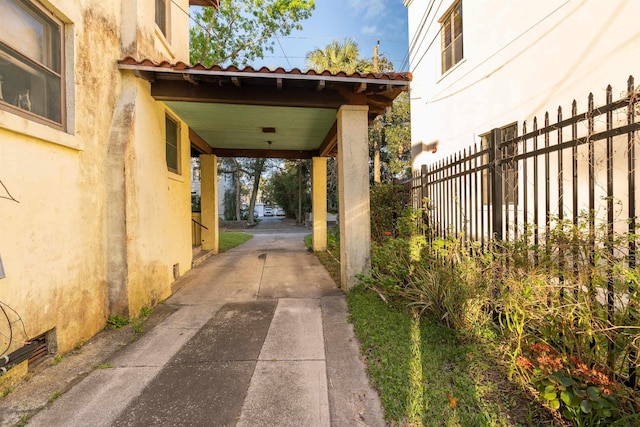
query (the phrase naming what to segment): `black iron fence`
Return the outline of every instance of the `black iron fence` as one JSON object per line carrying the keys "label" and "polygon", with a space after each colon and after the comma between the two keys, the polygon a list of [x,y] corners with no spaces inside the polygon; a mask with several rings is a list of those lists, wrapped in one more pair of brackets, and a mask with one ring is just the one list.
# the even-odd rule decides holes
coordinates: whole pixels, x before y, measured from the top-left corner
{"label": "black iron fence", "polygon": [[[558,229],[581,230],[581,252],[586,255],[587,264],[605,271],[605,280],[595,292],[607,308],[609,320],[613,320],[617,301],[636,291],[633,284],[614,295],[613,263],[622,260],[630,270],[637,268],[640,201],[636,199],[638,176],[638,150],[640,146],[640,94],[630,76],[625,90],[615,101],[612,86],[607,86],[605,105],[594,107],[594,94],[588,95],[586,108],[578,113],[578,104],[574,99],[568,117],[560,106],[553,121],[548,111],[542,119],[492,130],[481,136],[481,142],[434,164],[424,166],[414,174],[412,182],[413,208],[423,207],[431,236],[444,238],[455,236],[469,243],[480,242],[483,248],[487,242],[524,241],[531,248],[535,262],[554,251],[555,262],[578,275],[577,254],[567,245],[558,244]],[[636,361],[628,368],[628,383],[636,387]],[[561,275],[558,280],[561,284],[566,278]]]}
{"label": "black iron fence", "polygon": [[[636,198],[638,133],[640,125],[635,119],[640,113],[640,95],[634,88],[634,78],[629,76],[626,94],[614,102],[611,85],[606,90],[606,105],[595,108],[593,94],[588,95],[588,106],[585,112],[578,113],[577,102],[573,101],[570,117],[564,119],[562,107],[558,108],[556,121],[552,125],[548,112],[541,127],[536,117],[531,124],[524,122],[519,136],[515,125],[492,130],[483,135],[480,143],[414,173],[412,184],[414,207],[427,207],[435,235],[443,237],[453,234],[484,242],[488,239],[507,240],[517,236],[526,226],[531,228],[537,244],[553,222],[570,219],[577,225],[581,216],[588,216],[592,227],[603,221],[608,224],[611,236],[623,223],[629,232],[635,233],[638,223],[637,212],[639,208]],[[635,264],[636,245],[630,244],[629,255]]]}

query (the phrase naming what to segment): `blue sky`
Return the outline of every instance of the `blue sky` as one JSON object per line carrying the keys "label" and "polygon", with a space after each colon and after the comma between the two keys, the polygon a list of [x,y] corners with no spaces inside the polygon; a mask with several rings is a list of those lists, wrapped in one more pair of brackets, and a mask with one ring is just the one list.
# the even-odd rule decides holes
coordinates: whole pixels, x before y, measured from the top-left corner
{"label": "blue sky", "polygon": [[400,69],[408,49],[407,20],[407,10],[404,6],[402,0],[315,0],[316,6],[311,18],[302,22],[303,31],[294,31],[289,37],[279,37],[274,46],[274,53],[266,53],[264,60],[257,60],[252,66],[257,67],[265,65],[269,67],[280,66],[286,69],[296,68],[305,69],[305,54],[316,48],[323,48],[335,39],[342,40],[346,37],[352,38],[358,43],[361,56],[371,58],[374,46],[380,39],[379,51],[392,61],[397,72],[409,70],[407,63]]}

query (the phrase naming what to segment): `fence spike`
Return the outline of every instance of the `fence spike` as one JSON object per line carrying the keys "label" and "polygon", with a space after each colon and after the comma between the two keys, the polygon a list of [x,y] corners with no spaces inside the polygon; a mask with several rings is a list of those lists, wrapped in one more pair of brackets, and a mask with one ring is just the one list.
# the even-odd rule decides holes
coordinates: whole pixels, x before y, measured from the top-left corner
{"label": "fence spike", "polygon": [[630,75],[627,81],[628,91],[628,96],[631,96],[634,91],[634,79],[633,75]]}
{"label": "fence spike", "polygon": [[575,117],[577,114],[577,101],[574,99],[572,103],[572,117]]}

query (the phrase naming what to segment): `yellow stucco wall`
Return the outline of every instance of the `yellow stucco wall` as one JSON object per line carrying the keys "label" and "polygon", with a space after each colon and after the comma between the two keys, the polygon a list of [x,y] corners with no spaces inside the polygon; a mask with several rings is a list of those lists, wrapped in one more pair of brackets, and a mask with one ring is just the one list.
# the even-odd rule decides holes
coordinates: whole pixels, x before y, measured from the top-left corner
{"label": "yellow stucco wall", "polygon": [[[0,198],[0,251],[6,275],[0,282],[0,301],[14,308],[23,319],[28,337],[33,337],[55,328],[58,351],[64,353],[101,330],[110,314],[137,315],[141,307],[153,304],[169,295],[174,264],[180,264],[180,275],[190,269],[191,255],[189,148],[187,125],[181,125],[181,176],[167,172],[165,160],[164,125],[165,105],[150,98],[148,82],[117,70],[116,61],[126,55],[163,59],[188,61],[188,17],[182,13],[172,19],[170,44],[159,43],[154,21],[153,2],[148,0],[47,0],[40,2],[65,23],[68,124],[66,132],[33,122],[7,111],[0,110],[0,179],[19,203]],[[14,329],[18,341],[27,339],[18,333],[21,325]],[[179,0],[180,7],[188,10],[188,0]],[[16,341],[10,350],[22,345]]]}

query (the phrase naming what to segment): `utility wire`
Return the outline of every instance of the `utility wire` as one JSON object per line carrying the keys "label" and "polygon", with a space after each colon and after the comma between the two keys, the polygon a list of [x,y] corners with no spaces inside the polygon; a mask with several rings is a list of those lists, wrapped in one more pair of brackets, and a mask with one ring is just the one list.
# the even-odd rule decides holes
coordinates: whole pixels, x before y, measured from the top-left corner
{"label": "utility wire", "polygon": [[[463,75],[459,77],[453,82],[439,92],[440,93],[444,92],[456,83],[460,81],[502,51],[515,42],[534,28],[554,14],[570,2],[570,0],[566,0],[565,2],[549,13],[506,44],[504,45]],[[439,98],[435,98],[427,102],[431,103],[446,99],[467,89],[486,77],[484,77],[454,92]],[[416,66],[416,67],[424,57],[426,54],[426,50],[425,52]]]}
{"label": "utility wire", "polygon": [[[409,60],[410,62],[411,52],[416,50],[416,44],[422,32],[435,3],[435,0],[432,0],[421,20],[421,22],[419,25],[419,29],[413,37],[408,46],[408,50],[402,63],[400,68],[404,67]],[[425,31],[424,37],[422,39],[418,47],[422,45],[422,43],[427,36],[432,26],[435,19],[435,15],[433,15],[432,19]],[[436,10],[438,10],[442,4],[442,0],[441,0]]]}
{"label": "utility wire", "polygon": [[277,34],[274,34],[275,37],[280,48],[281,49],[286,60],[290,69],[292,69],[293,68],[287,56],[285,51],[282,46],[278,37]]}
{"label": "utility wire", "polygon": [[[0,331],[0,334],[8,339],[7,347],[0,353],[1,356],[6,353],[10,347],[12,342],[24,343],[29,341],[29,337],[26,331],[25,325],[23,320],[19,314],[13,308],[6,304],[0,301],[0,310],[4,315],[6,319],[8,328],[8,335]],[[22,329],[25,337],[25,341],[18,341],[13,339],[13,323],[15,323],[19,321],[22,325]],[[15,321],[11,321],[10,317],[5,308],[6,307],[18,317]]]}

